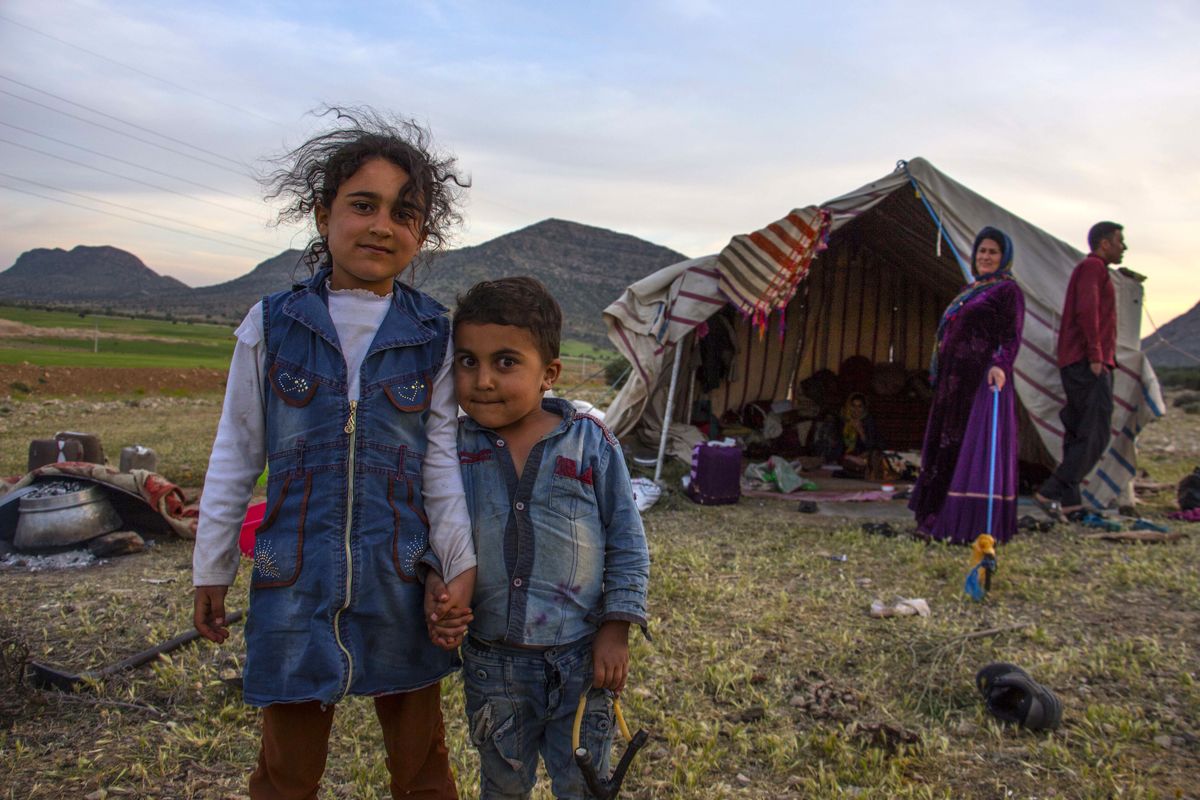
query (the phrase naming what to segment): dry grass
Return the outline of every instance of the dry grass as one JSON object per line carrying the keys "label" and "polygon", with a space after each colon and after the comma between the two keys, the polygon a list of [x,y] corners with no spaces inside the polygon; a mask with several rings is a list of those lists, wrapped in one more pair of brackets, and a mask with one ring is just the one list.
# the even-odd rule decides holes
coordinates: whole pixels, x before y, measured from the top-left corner
{"label": "dry grass", "polygon": [[[653,561],[651,644],[636,638],[625,714],[655,737],[634,765],[623,798],[1111,798],[1196,798],[1200,761],[1200,589],[1196,577],[1200,538],[1194,534],[1170,545],[1123,545],[1082,539],[1072,527],[1022,537],[1000,551],[1000,571],[988,602],[972,604],[961,593],[966,551],[868,535],[849,523],[796,513],[787,501],[744,501],[735,507],[699,508],[671,495],[646,517]],[[186,629],[190,623],[190,544],[167,539],[143,554],[69,573],[0,572],[0,698],[0,798],[110,797],[221,798],[241,796],[258,747],[256,713],[242,704],[235,684],[243,647],[239,629],[226,645],[186,647],[164,661],[69,697],[13,684],[11,667],[23,654],[76,669],[99,666]],[[992,660],[1014,661],[1057,692],[1064,702],[1064,726],[1048,736],[1000,727],[986,714],[972,684],[975,669]],[[324,796],[367,799],[387,796],[382,749],[369,702],[353,698],[339,707]],[[132,409],[144,421],[164,416],[163,436],[179,438],[178,450],[140,439],[196,468],[205,459],[217,410],[200,405],[180,410]],[[464,797],[476,797],[477,760],[465,737],[460,682],[452,678],[443,684],[450,743]],[[872,598],[926,597],[932,617],[875,620],[865,614]],[[1194,448],[1200,417],[1180,415],[1168,441]],[[1189,456],[1158,462],[1144,440],[1143,461],[1163,469],[1183,470]],[[2,463],[12,464],[12,432],[4,432]],[[245,605],[245,570],[229,603]],[[993,636],[968,637],[984,629],[1004,629]],[[93,428],[108,424],[109,414],[97,414]]]}

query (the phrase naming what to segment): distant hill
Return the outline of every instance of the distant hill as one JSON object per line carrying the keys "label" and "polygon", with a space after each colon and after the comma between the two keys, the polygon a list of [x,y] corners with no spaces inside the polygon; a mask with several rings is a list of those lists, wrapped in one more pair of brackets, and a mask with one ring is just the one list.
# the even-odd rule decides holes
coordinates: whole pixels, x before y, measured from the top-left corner
{"label": "distant hill", "polygon": [[1190,310],[1159,328],[1157,332],[1143,339],[1141,346],[1155,368],[1188,367],[1200,367],[1200,302]]}
{"label": "distant hill", "polygon": [[601,314],[603,308],[617,298],[627,285],[663,267],[687,259],[682,254],[637,238],[605,229],[557,219],[549,219],[481,244],[444,253],[418,268],[415,274],[416,285],[448,307],[453,307],[456,296],[480,280],[516,275],[527,275],[537,278],[547,286],[562,307],[569,337],[603,345],[608,343]]}
{"label": "distant hill", "polygon": [[169,299],[164,302],[173,312],[181,315],[200,314],[217,318],[240,320],[255,302],[265,295],[290,287],[298,279],[308,278],[308,268],[300,262],[302,250],[290,249],[259,264],[250,272],[227,282],[192,289],[187,293]]}
{"label": "distant hill", "polygon": [[[662,267],[686,259],[685,255],[623,233],[551,218],[484,243],[439,254],[416,266],[412,277],[417,286],[451,308],[457,295],[479,280],[519,274],[534,276],[546,284],[564,309],[564,336],[603,345],[607,343],[601,312],[630,283]],[[0,301],[82,307],[236,321],[264,294],[290,287],[295,278],[308,276],[308,268],[299,263],[300,250],[288,250],[262,263],[246,274],[224,283],[194,289],[173,278],[158,275],[131,254],[113,247],[77,247],[71,251],[39,249],[22,254],[11,268],[0,273]]]}
{"label": "distant hill", "polygon": [[23,253],[10,268],[0,273],[0,300],[65,304],[111,304],[119,297],[121,307],[140,310],[153,307],[163,297],[192,291],[187,285],[173,278],[159,275],[132,254],[114,247],[102,246],[94,247],[81,245],[69,250],[39,248]]}

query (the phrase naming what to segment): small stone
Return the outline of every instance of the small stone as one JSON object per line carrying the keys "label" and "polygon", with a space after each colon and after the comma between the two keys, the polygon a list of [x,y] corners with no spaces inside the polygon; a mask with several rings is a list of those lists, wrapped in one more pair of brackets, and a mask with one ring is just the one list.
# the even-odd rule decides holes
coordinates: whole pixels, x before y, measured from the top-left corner
{"label": "small stone", "polygon": [[789,704],[793,707],[800,707],[805,706],[809,699],[804,696],[797,694],[790,699]]}
{"label": "small stone", "polygon": [[736,779],[739,784],[743,786],[747,786],[751,784],[751,779],[747,776],[741,773],[736,774]]}
{"label": "small stone", "polygon": [[133,531],[116,531],[93,539],[88,543],[89,550],[95,557],[111,557],[141,552],[145,547],[145,543],[141,536]]}
{"label": "small stone", "polygon": [[1167,734],[1161,734],[1153,738],[1154,743],[1160,747],[1165,748],[1171,747],[1174,743],[1173,737]]}
{"label": "small stone", "polygon": [[742,711],[739,716],[740,721],[749,723],[758,721],[764,718],[766,714],[765,708],[761,706],[753,706]]}

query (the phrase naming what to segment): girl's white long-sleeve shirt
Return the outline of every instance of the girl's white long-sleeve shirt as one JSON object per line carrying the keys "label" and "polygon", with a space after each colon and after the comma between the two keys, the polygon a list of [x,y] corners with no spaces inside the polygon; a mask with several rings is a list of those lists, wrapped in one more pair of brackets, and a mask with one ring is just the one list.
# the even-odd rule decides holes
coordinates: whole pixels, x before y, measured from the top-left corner
{"label": "girl's white long-sleeve shirt", "polygon": [[[193,560],[193,584],[197,586],[227,586],[233,584],[239,564],[239,533],[256,480],[265,467],[265,408],[262,388],[266,357],[261,302],[252,308],[235,332],[236,341],[228,376],[225,398],[202,493]],[[430,523],[430,545],[441,564],[447,581],[476,564],[469,517],[463,491],[456,440],[457,411],[451,371],[453,352],[452,345],[434,379],[426,431],[428,444],[423,463],[423,501]],[[393,299],[390,294],[384,298],[364,290],[329,290],[328,308],[346,361],[349,381],[348,400],[358,400],[360,366]]]}

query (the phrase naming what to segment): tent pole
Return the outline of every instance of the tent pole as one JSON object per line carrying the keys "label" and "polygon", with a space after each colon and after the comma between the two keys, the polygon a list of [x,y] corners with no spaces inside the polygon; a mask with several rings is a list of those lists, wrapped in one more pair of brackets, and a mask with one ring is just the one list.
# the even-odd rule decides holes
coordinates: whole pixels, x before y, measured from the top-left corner
{"label": "tent pole", "polygon": [[682,342],[677,342],[675,346],[675,353],[669,387],[668,397],[664,415],[657,456],[654,478],[656,485],[660,482],[669,429],[674,408],[674,402],[683,349]]}

